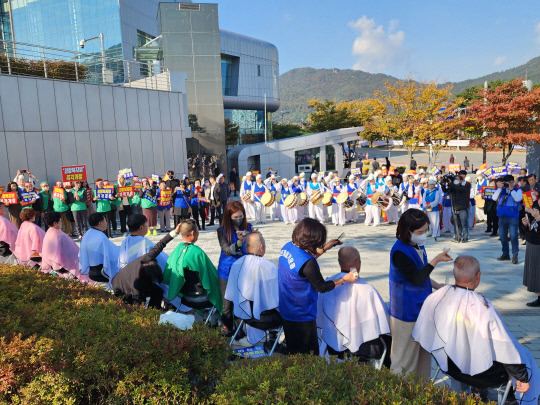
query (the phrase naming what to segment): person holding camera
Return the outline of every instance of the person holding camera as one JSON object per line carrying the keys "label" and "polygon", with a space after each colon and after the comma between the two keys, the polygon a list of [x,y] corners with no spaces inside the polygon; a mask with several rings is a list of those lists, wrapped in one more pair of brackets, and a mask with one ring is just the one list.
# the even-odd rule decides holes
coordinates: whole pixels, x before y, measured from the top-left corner
{"label": "person holding camera", "polygon": [[497,201],[497,215],[499,219],[499,232],[502,249],[502,256],[497,259],[498,261],[510,260],[509,250],[508,231],[510,234],[510,239],[512,247],[512,264],[518,264],[519,243],[518,236],[519,221],[520,203],[523,198],[522,190],[514,185],[514,176],[508,175],[503,178],[503,183],[502,188],[498,188],[493,195],[493,200]]}
{"label": "person holding camera", "polygon": [[468,242],[469,234],[469,216],[470,198],[471,184],[465,181],[466,171],[461,171],[454,177],[448,175],[443,178],[442,183],[442,190],[450,195],[454,225],[454,232],[455,236],[454,241],[458,243],[463,243]]}

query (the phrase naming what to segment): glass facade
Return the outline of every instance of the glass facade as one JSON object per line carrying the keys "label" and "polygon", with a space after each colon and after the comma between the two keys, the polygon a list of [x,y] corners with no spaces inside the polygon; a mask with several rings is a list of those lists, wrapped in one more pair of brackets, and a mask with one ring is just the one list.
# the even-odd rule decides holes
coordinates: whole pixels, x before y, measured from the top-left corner
{"label": "glass facade", "polygon": [[[238,125],[239,129],[239,144],[246,144],[260,142],[264,142],[264,111],[255,110],[226,109],[224,112],[225,119],[229,120],[233,123]],[[269,141],[273,139],[271,136],[271,130],[272,114],[267,111],[267,118],[266,122],[267,126],[267,140]]]}
{"label": "glass facade", "polygon": [[295,151],[295,169],[296,173],[305,172],[318,172],[320,166],[319,162],[320,156],[320,147],[301,150]]}
{"label": "glass facade", "polygon": [[333,146],[327,145],[326,148],[326,171],[335,170],[336,170],[336,156],[335,149]]}

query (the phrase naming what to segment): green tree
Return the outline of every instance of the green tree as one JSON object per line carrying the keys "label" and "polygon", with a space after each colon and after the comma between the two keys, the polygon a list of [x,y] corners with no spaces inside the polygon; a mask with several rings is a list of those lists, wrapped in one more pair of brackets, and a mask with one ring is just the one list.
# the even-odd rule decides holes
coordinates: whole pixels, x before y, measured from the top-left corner
{"label": "green tree", "polygon": [[[479,85],[477,86],[472,86],[463,90],[455,95],[455,99],[461,99],[458,106],[462,108],[468,106],[473,103],[473,102],[482,98],[482,93],[484,90],[484,85]],[[488,90],[493,91],[497,87],[503,85],[505,82],[499,79],[494,81],[488,82]]]}
{"label": "green tree", "polygon": [[303,129],[298,125],[294,124],[284,124],[272,123],[272,129],[273,139],[277,140],[280,139],[284,139],[292,137],[300,136],[308,133],[309,132]]}
{"label": "green tree", "polygon": [[336,101],[330,100],[319,101],[319,100],[312,99],[307,101],[310,108],[315,109],[310,114],[307,121],[310,122],[310,130],[313,132],[320,132],[337,129],[353,127],[363,125],[353,113],[350,107],[345,103],[336,103]]}
{"label": "green tree", "polygon": [[238,124],[232,122],[228,119],[224,119],[225,127],[225,135],[226,145],[229,146],[234,146],[238,144],[239,136],[239,128]]}

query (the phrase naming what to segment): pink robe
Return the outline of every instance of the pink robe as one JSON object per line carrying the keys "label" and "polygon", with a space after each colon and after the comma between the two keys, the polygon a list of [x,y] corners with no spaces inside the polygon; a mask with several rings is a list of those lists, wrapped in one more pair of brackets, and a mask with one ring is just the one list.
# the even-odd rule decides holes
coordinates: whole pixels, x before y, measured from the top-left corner
{"label": "pink robe", "polygon": [[11,251],[15,250],[15,245],[17,238],[18,230],[14,224],[10,220],[3,216],[0,216],[0,241],[4,242],[8,244]]}
{"label": "pink robe", "polygon": [[31,256],[35,253],[41,254],[43,240],[45,235],[45,231],[30,221],[24,221],[20,227],[15,245],[15,249],[13,252],[20,264],[24,265],[29,261]]}
{"label": "pink robe", "polygon": [[53,270],[57,271],[63,268],[70,273],[58,273],[59,276],[66,278],[72,275],[84,283],[92,282],[87,275],[81,275],[79,268],[79,262],[78,258],[79,252],[79,248],[71,238],[62,231],[51,227],[47,231],[43,240],[42,259],[42,267],[41,271],[45,273],[49,273]]}

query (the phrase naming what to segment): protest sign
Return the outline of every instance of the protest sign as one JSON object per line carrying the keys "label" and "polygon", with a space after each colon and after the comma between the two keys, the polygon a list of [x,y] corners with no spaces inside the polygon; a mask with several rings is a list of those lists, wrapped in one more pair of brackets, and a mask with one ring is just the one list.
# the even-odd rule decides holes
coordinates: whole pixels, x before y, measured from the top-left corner
{"label": "protest sign", "polygon": [[91,203],[93,198],[92,189],[90,188],[86,188],[86,203]]}
{"label": "protest sign", "polygon": [[459,163],[455,164],[449,164],[448,167],[449,172],[457,172],[462,169]]}
{"label": "protest sign", "polygon": [[351,174],[355,176],[357,175],[361,175],[362,173],[361,168],[352,168],[351,170]]}
{"label": "protest sign", "polygon": [[29,191],[31,192],[21,192],[21,204],[22,206],[29,205],[31,204],[33,200],[38,200],[36,199],[40,198],[39,194],[34,191]]}
{"label": "protest sign", "polygon": [[151,177],[152,181],[158,183],[159,185],[159,180],[160,180],[158,175],[154,174],[152,174]]}
{"label": "protest sign", "polygon": [[156,197],[151,195],[149,190],[146,190],[143,195],[143,199],[144,198],[148,200],[154,204],[156,204]]}
{"label": "protest sign", "polygon": [[53,191],[52,197],[55,198],[57,198],[63,201],[65,200],[65,193],[63,188],[61,187],[54,186]]}
{"label": "protest sign", "polygon": [[133,171],[132,167],[128,167],[130,168],[126,168],[119,171],[119,175],[123,175],[125,179],[129,179],[134,177]]}
{"label": "protest sign", "polygon": [[536,195],[534,195],[532,190],[523,193],[523,200],[524,206],[531,209],[534,202],[537,198]]}
{"label": "protest sign", "polygon": [[83,181],[87,180],[86,169],[86,165],[77,165],[75,166],[66,166],[61,168],[62,176],[62,182],[75,181]]}
{"label": "protest sign", "polygon": [[96,191],[96,195],[98,199],[111,199],[113,196],[113,189],[112,189],[109,187],[105,187],[101,188],[97,188]]}
{"label": "protest sign", "polygon": [[498,177],[505,176],[508,174],[508,170],[507,166],[500,166],[498,167],[493,167],[491,168],[493,177]]}
{"label": "protest sign", "polygon": [[430,174],[435,176],[436,175],[442,172],[441,171],[435,164],[429,171]]}
{"label": "protest sign", "polygon": [[18,197],[17,192],[3,192],[2,195],[1,199],[4,204],[17,204],[18,202]]}
{"label": "protest sign", "polygon": [[483,188],[484,198],[487,200],[492,200],[493,195],[497,189],[496,187],[485,187]]}
{"label": "protest sign", "polygon": [[170,205],[172,193],[172,190],[160,190],[159,206],[161,207],[165,207]]}
{"label": "protest sign", "polygon": [[256,345],[258,346],[248,347],[242,348],[234,350],[236,354],[237,354],[242,357],[246,358],[250,358],[254,359],[266,356],[268,355],[265,350],[263,345]]}
{"label": "protest sign", "polygon": [[120,198],[127,197],[133,197],[134,193],[133,186],[129,185],[131,186],[119,186],[118,189],[118,195]]}
{"label": "protest sign", "polygon": [[255,176],[261,173],[260,172],[259,170],[252,170],[252,175],[256,175]]}
{"label": "protest sign", "polygon": [[4,192],[5,188],[6,187],[2,186],[0,188],[0,198],[2,194]]}
{"label": "protest sign", "polygon": [[142,188],[142,181],[138,180],[136,180],[133,182],[133,186],[134,192],[135,192],[139,193]]}

